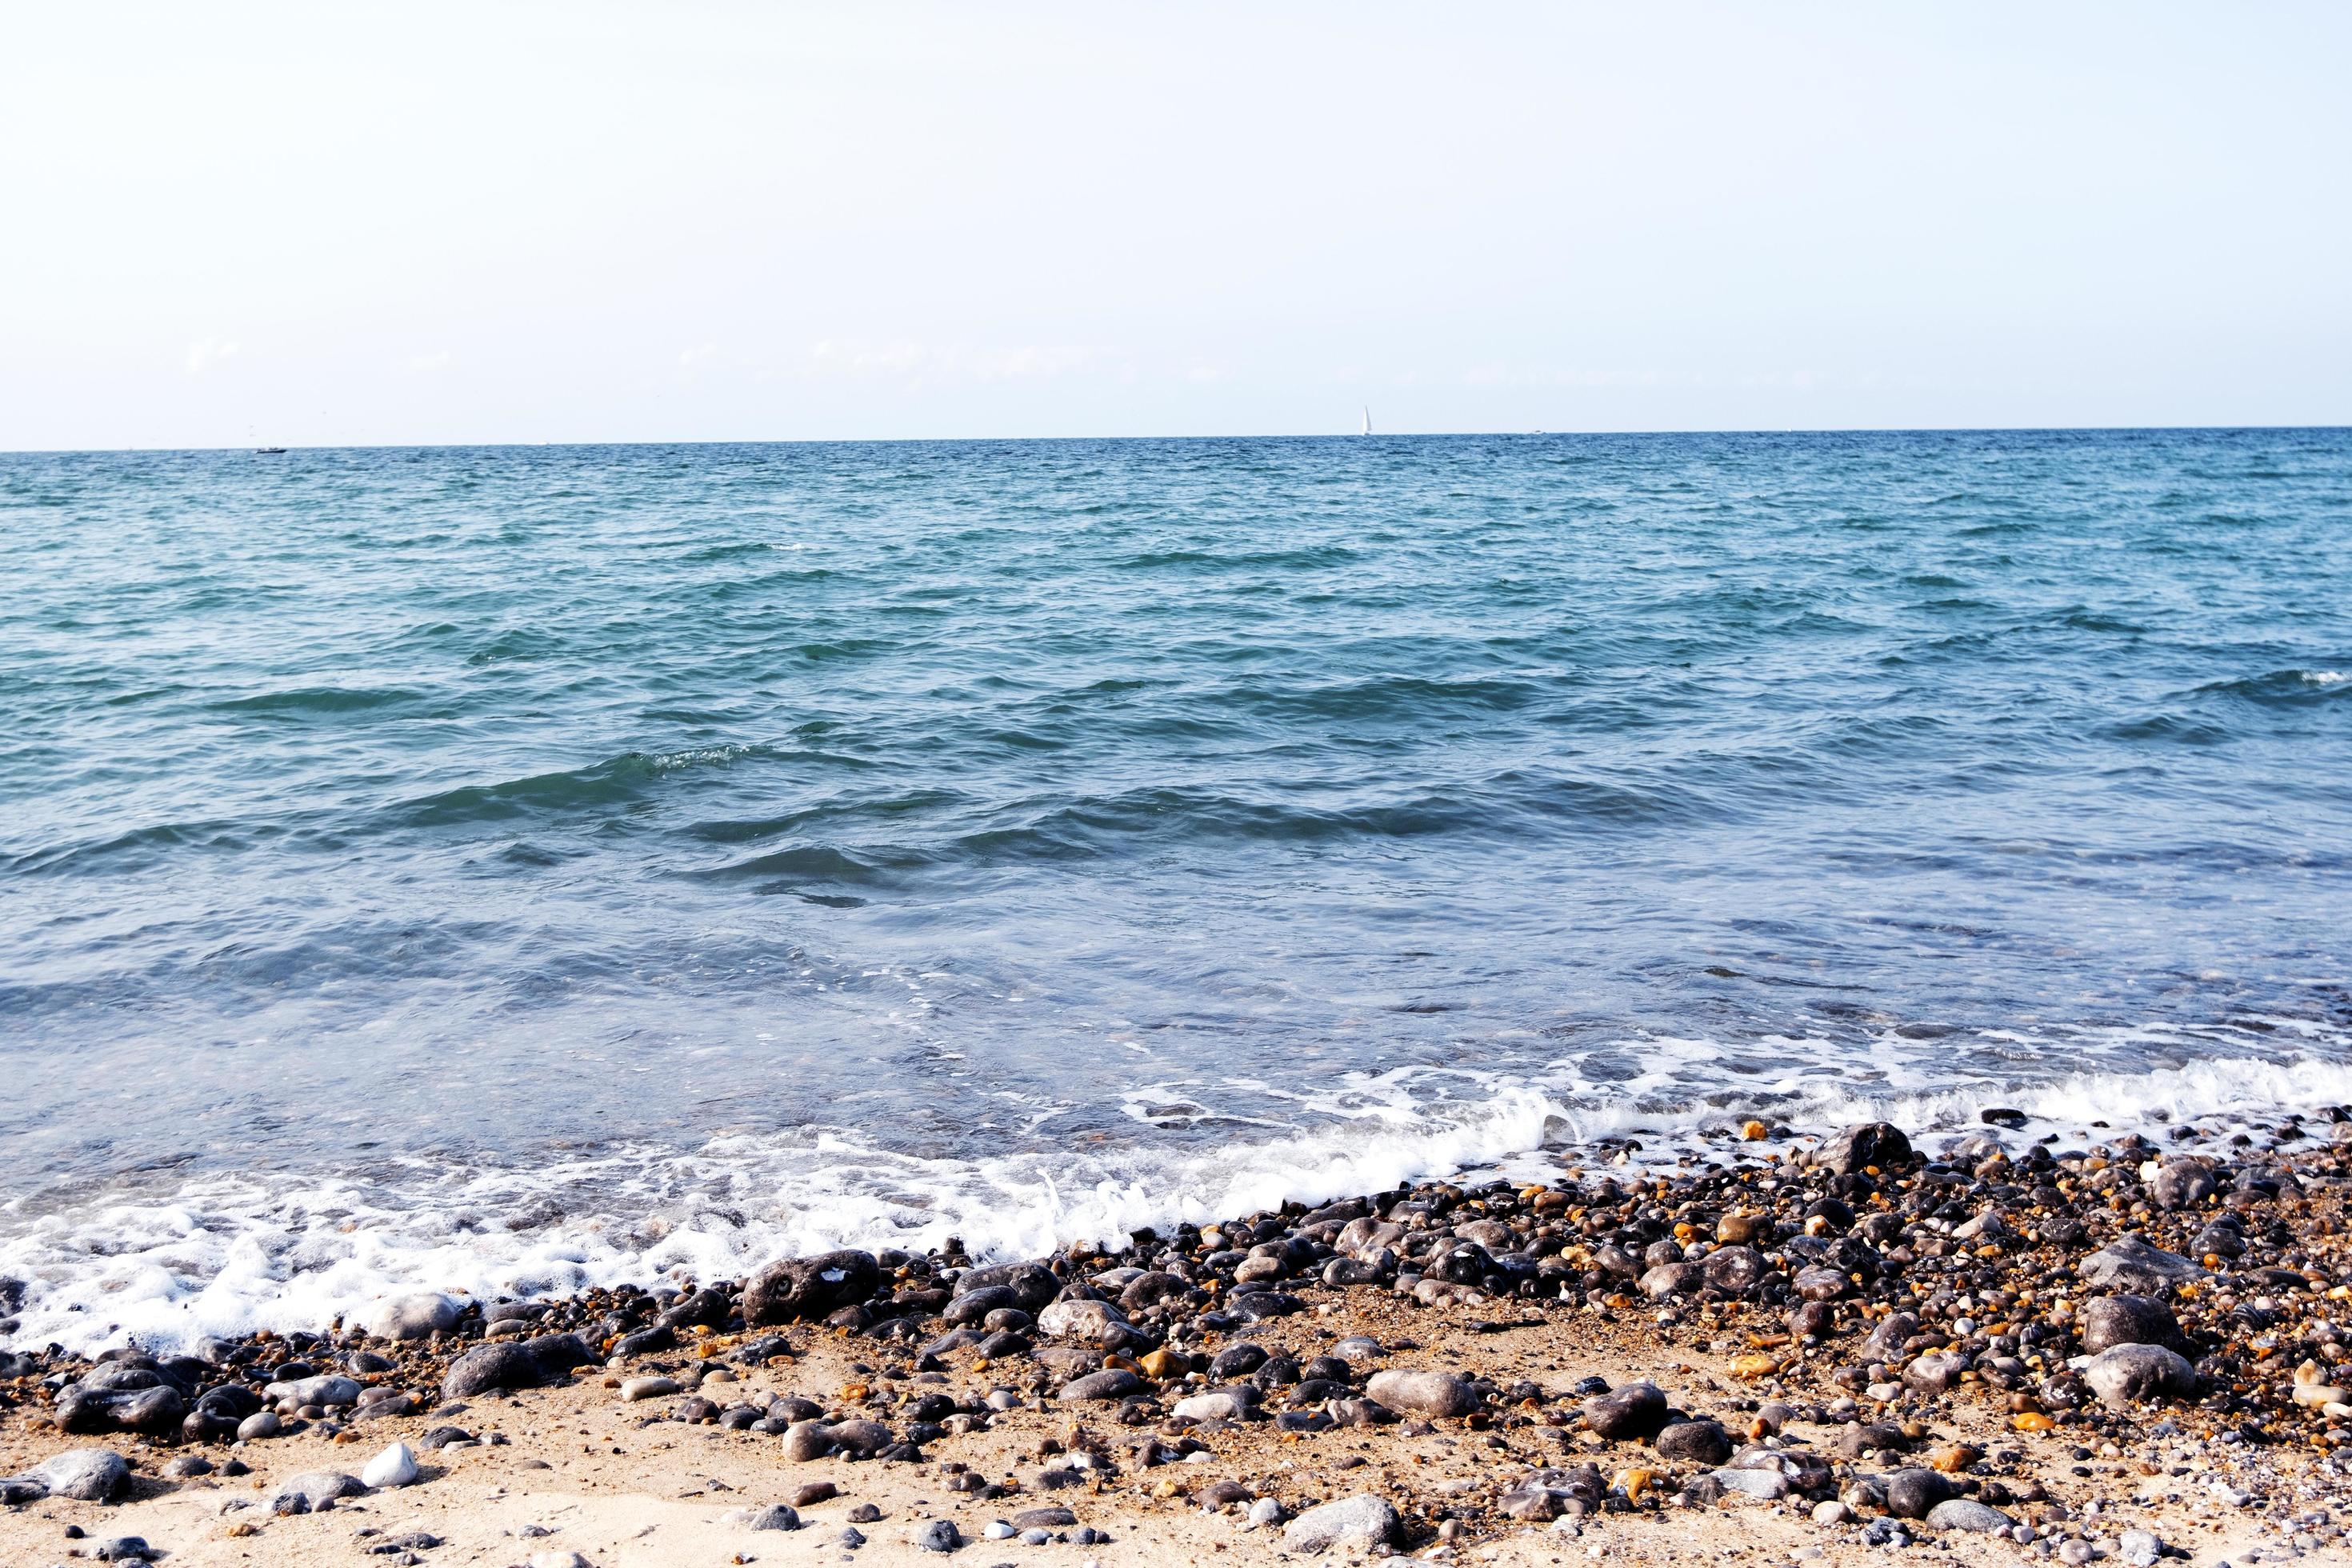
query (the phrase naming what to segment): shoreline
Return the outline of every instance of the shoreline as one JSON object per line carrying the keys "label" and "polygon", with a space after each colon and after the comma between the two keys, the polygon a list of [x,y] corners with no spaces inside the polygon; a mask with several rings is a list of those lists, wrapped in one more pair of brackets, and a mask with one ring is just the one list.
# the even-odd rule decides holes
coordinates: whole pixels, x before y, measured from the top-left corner
{"label": "shoreline", "polygon": [[999,1261],[1150,1225],[1208,1221],[1297,1198],[1324,1203],[1410,1181],[1551,1180],[1563,1166],[1605,1162],[1622,1151],[1644,1169],[1715,1157],[1736,1138],[1739,1113],[1824,1126],[1883,1117],[1935,1143],[1965,1133],[1995,1099],[2028,1112],[2027,1134],[2095,1142],[2107,1125],[2196,1125],[2220,1137],[2352,1100],[2352,1071],[2332,1058],[2225,1058],[2133,1074],[2080,1073],[2033,1084],[1970,1084],[1827,1094],[1818,1087],[1749,1083],[1748,1105],[1582,1106],[1538,1082],[1498,1081],[1488,1099],[1380,1110],[1282,1139],[1163,1146],[1150,1142],[953,1157],[911,1156],[844,1129],[812,1128],[772,1146],[730,1135],[690,1148],[566,1144],[538,1167],[507,1159],[478,1169],[401,1161],[379,1169],[97,1184],[61,1209],[12,1212],[0,1234],[0,1350],[50,1344],[90,1354],[133,1341],[154,1352],[190,1348],[203,1333],[323,1331],[384,1292],[438,1288],[475,1300],[558,1300],[587,1289],[741,1275],[790,1251],[892,1245],[920,1251],[957,1232],[982,1261]]}
{"label": "shoreline", "polygon": [[[262,1531],[278,1561],[352,1535],[314,1516],[429,1510],[453,1547],[401,1547],[415,1561],[538,1562],[500,1510],[561,1479],[575,1512],[746,1560],[798,1557],[862,1531],[864,1557],[887,1562],[940,1520],[975,1545],[1018,1547],[1023,1530],[1063,1535],[1101,1563],[1306,1552],[1327,1525],[1368,1549],[1549,1562],[1567,1547],[1663,1559],[1682,1550],[1871,1552],[1897,1538],[2061,1563],[2153,1551],[2129,1527],[2206,1563],[2229,1542],[2342,1551],[2341,1520],[2315,1518],[2352,1468],[2351,1334],[2335,1320],[2352,1312],[2352,1122],[2341,1110],[2221,1137],[2158,1121],[2079,1146],[1993,1124],[1930,1154],[1883,1122],[1812,1138],[1760,1123],[1675,1165],[1565,1164],[1549,1184],[1431,1182],[991,1267],[957,1253],[833,1253],[684,1290],[599,1288],[554,1303],[396,1297],[329,1336],[261,1334],[201,1345],[200,1358],[1,1353],[0,1474],[29,1473],[66,1450],[110,1452],[126,1462],[81,1488],[129,1497],[110,1505],[16,1483],[0,1530],[10,1562],[146,1520],[178,1562],[240,1561]],[[593,1563],[726,1561],[587,1530],[560,1549]],[[424,1480],[318,1500],[398,1444]],[[806,1530],[774,1531],[712,1518],[718,1486],[735,1502],[799,1510]],[[1018,1523],[1037,1509],[1066,1509],[1068,1523]]]}

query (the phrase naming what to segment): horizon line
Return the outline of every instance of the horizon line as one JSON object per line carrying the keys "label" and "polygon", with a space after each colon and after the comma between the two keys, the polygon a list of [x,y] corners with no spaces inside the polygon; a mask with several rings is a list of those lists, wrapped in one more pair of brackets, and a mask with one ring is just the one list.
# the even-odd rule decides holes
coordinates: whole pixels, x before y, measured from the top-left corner
{"label": "horizon line", "polygon": [[1771,437],[2310,433],[2352,431],[2352,422],[2337,423],[2135,425],[1805,426],[1758,427],[1706,426],[1645,429],[1522,429],[1356,432],[1341,431],[1203,435],[680,437],[587,440],[405,442],[397,441],[293,445],[274,448],[244,445],[47,447],[0,447],[0,458],[215,454],[283,455],[331,452],[581,449],[629,447],[1041,444],[1129,442],[1362,441],[1521,438],[1648,438],[1666,437]]}

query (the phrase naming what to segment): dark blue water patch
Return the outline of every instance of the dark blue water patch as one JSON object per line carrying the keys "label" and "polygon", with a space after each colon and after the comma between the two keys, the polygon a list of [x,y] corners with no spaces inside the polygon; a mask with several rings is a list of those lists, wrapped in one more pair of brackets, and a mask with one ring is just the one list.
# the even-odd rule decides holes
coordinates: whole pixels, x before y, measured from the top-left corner
{"label": "dark blue water patch", "polygon": [[267,692],[214,701],[206,706],[221,713],[289,716],[356,714],[381,708],[411,704],[425,699],[425,693],[402,689],[378,689],[362,688],[313,687]]}
{"label": "dark blue water patch", "polygon": [[2200,687],[2189,695],[2201,698],[2232,698],[2261,706],[2299,709],[2352,701],[2352,655],[2333,661],[2338,668],[2325,669],[2281,669]]}

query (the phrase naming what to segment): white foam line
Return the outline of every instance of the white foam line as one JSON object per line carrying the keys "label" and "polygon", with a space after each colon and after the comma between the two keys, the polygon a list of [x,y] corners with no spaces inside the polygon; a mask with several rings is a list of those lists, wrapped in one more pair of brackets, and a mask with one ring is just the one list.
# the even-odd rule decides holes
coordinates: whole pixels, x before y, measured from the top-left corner
{"label": "white foam line", "polygon": [[1347,1119],[1212,1149],[1124,1150],[973,1161],[929,1158],[877,1148],[845,1131],[714,1138],[691,1152],[623,1148],[537,1168],[453,1171],[421,1161],[392,1163],[383,1173],[297,1180],[220,1176],[190,1182],[160,1202],[119,1202],[0,1229],[0,1272],[30,1286],[15,1343],[89,1351],[131,1339],[158,1347],[261,1328],[318,1330],[390,1291],[427,1287],[483,1297],[559,1295],[593,1285],[674,1277],[739,1277],[770,1259],[845,1245],[929,1247],[960,1236],[977,1257],[1034,1257],[1076,1242],[1122,1242],[1129,1232],[1392,1188],[1409,1181],[1473,1170],[1540,1174],[1553,1152],[1640,1130],[1653,1157],[1700,1146],[1702,1134],[1749,1109],[1801,1128],[1883,1117],[1918,1133],[1975,1127],[1979,1108],[2011,1104],[2061,1136],[2101,1120],[2126,1127],[2161,1110],[2178,1121],[2263,1115],[2352,1100],[2352,1064],[2322,1058],[2214,1060],[2148,1071],[2093,1073],[2043,1082],[1927,1087],[1893,1063],[1881,1084],[1860,1086],[1799,1063],[1777,1078],[1727,1079],[1727,1091],[1694,1099],[1684,1076],[1702,1041],[1648,1042],[1649,1068],[1630,1083],[1591,1084],[1563,1065],[1559,1080],[1491,1083],[1478,1099],[1429,1097],[1436,1075],[1403,1069],[1347,1079],[1318,1110]]}

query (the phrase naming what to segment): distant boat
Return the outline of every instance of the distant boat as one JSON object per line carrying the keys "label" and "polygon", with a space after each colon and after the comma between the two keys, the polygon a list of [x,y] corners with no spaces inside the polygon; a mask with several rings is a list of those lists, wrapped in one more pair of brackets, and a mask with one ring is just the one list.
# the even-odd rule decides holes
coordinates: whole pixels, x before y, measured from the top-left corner
{"label": "distant boat", "polygon": [[1360,435],[1368,436],[1371,434],[1371,427],[1370,422],[1368,405],[1363,410],[1362,420]]}
{"label": "distant boat", "polygon": [[265,446],[255,448],[256,455],[284,455],[287,451],[286,447],[275,446]]}

